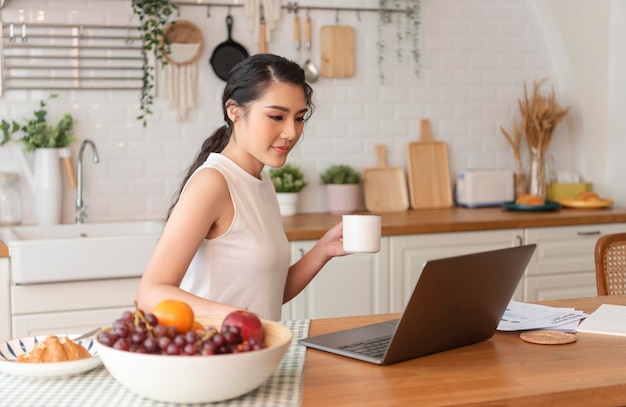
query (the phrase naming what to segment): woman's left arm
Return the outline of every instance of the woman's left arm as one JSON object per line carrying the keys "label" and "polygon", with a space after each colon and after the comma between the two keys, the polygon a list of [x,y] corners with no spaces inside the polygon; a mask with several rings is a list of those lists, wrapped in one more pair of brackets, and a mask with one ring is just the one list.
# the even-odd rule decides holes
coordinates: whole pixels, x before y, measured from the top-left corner
{"label": "woman's left arm", "polygon": [[284,292],[283,302],[286,303],[300,293],[317,274],[328,261],[334,257],[348,254],[343,249],[343,244],[342,240],[343,234],[343,228],[341,222],[327,231],[325,235],[299,260],[290,267],[288,274]]}

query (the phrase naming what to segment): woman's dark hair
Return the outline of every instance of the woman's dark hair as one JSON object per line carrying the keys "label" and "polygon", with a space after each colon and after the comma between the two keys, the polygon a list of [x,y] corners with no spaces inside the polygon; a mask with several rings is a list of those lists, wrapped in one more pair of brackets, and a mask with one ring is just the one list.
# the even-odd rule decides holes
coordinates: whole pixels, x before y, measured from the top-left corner
{"label": "woman's dark hair", "polygon": [[301,86],[304,92],[307,109],[307,117],[312,114],[314,107],[312,101],[312,88],[306,83],[304,70],[298,64],[283,57],[271,54],[255,54],[238,63],[230,72],[222,96],[222,108],[225,125],[219,128],[208,138],[204,141],[198,154],[189,168],[184,178],[174,203],[167,212],[168,219],[185,185],[193,173],[206,159],[213,152],[221,152],[228,143],[232,132],[233,124],[228,116],[226,104],[230,99],[245,111],[249,104],[261,98],[268,88],[273,84],[279,82]]}

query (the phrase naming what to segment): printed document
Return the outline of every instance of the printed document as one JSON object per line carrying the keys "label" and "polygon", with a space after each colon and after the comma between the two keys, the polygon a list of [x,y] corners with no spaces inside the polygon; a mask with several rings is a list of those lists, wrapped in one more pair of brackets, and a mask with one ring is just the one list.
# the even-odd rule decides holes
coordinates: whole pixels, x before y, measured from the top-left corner
{"label": "printed document", "polygon": [[558,308],[515,301],[511,301],[502,317],[497,329],[501,331],[517,331],[522,330],[545,329],[557,330],[569,332],[576,332],[579,321],[588,315],[572,308]]}

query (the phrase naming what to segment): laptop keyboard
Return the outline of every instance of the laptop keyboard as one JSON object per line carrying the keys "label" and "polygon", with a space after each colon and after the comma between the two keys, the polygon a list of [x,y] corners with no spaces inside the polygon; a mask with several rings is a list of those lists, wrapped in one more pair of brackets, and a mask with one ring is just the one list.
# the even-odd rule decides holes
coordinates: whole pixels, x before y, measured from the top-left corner
{"label": "laptop keyboard", "polygon": [[386,336],[384,337],[371,339],[365,341],[357,342],[345,345],[338,347],[343,350],[344,350],[369,356],[375,358],[382,358],[387,350],[387,349],[392,338],[391,336]]}

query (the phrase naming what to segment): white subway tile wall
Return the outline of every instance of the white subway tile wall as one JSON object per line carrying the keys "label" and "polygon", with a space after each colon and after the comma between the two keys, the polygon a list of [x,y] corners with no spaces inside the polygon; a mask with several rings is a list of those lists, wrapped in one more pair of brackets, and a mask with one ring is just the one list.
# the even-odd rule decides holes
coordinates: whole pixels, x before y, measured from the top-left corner
{"label": "white subway tile wall", "polygon": [[[558,93],[558,82],[554,77],[550,51],[531,2],[524,0],[422,0],[420,38],[421,62],[419,78],[406,39],[402,45],[402,60],[396,54],[397,13],[384,31],[384,85],[379,80],[378,12],[356,12],[311,11],[313,34],[312,60],[320,66],[320,30],[323,25],[342,24],[353,26],[356,33],[355,76],[344,79],[321,78],[313,84],[316,109],[299,145],[291,154],[289,161],[302,167],[309,182],[303,193],[299,212],[322,212],[326,211],[325,192],[319,180],[320,173],[330,164],[350,164],[360,170],[377,165],[374,144],[385,143],[388,147],[388,165],[406,167],[406,144],[419,139],[419,119],[430,118],[435,139],[448,142],[451,176],[466,168],[513,168],[512,151],[498,128],[511,129],[513,118],[518,116],[517,101],[522,96],[524,83],[548,77]],[[224,83],[213,72],[208,61],[214,48],[227,38],[225,19],[227,7],[182,6],[178,18],[193,21],[203,32],[204,48],[198,63],[198,106],[190,111],[187,121],[177,122],[175,113],[164,99],[157,99],[146,128],[136,118],[139,114],[139,90],[62,91],[48,107],[50,120],[58,120],[64,112],[70,112],[77,121],[75,134],[79,140],[72,145],[75,160],[80,140],[90,137],[98,146],[101,162],[93,165],[90,151],[85,151],[84,176],[84,198],[88,206],[88,221],[140,219],[159,219],[164,216],[178,188],[183,174],[205,138],[222,122],[220,99]],[[126,25],[139,23],[132,16],[130,0],[9,0],[1,11],[2,22]],[[0,99],[0,118],[19,120],[30,115],[49,91],[7,90]],[[293,43],[293,15],[284,10],[281,19],[273,33],[269,51],[300,61],[307,59],[305,51],[296,52]],[[257,33],[251,31],[243,7],[233,7],[230,11],[234,19],[233,38],[245,46],[251,54],[258,52]],[[561,169],[569,169],[571,157],[566,122],[557,128],[550,152],[557,152],[554,163]],[[300,5],[377,8],[378,0],[354,1],[299,1]],[[0,148],[0,171],[21,171],[13,146]],[[24,224],[35,223],[33,197],[23,178]],[[76,191],[65,184],[63,222],[72,222]]]}

